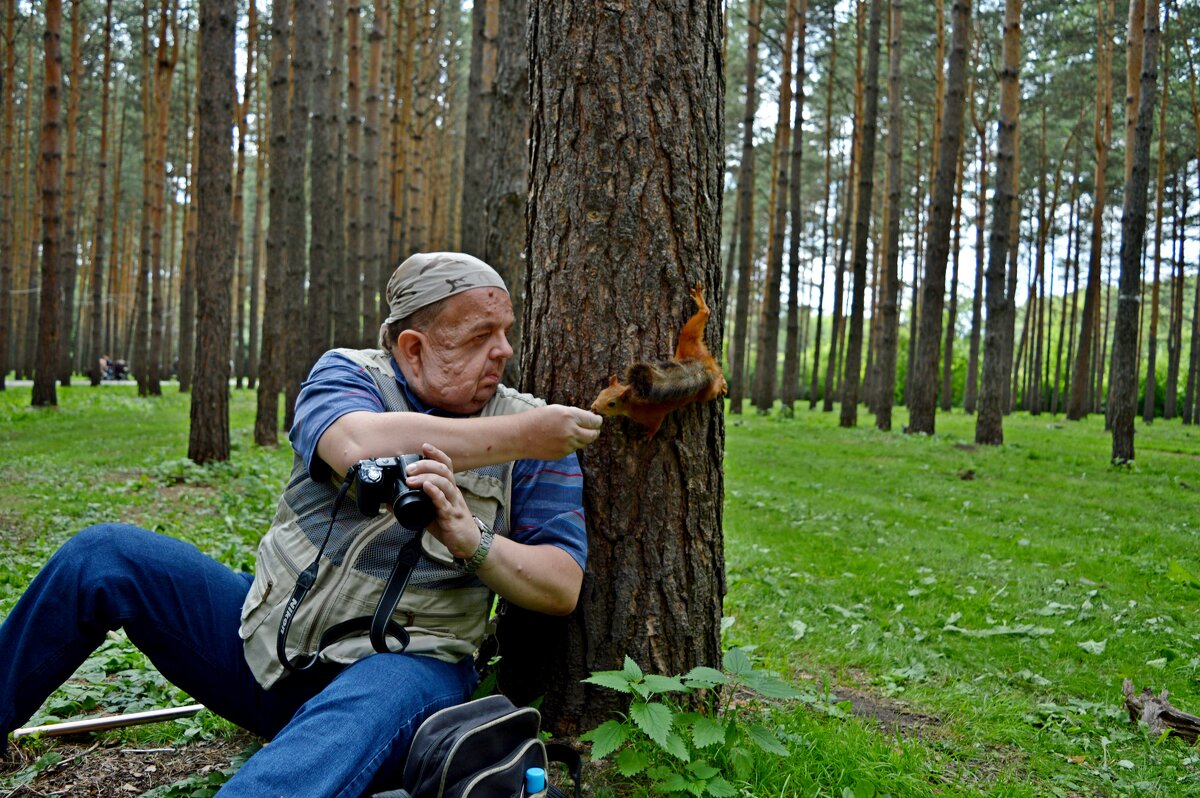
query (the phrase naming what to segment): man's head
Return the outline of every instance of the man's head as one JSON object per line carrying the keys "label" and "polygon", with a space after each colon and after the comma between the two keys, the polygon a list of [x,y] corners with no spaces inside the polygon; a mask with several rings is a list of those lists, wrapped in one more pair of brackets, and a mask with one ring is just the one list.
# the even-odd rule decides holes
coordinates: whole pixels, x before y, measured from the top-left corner
{"label": "man's head", "polygon": [[395,270],[386,288],[390,312],[380,331],[380,346],[393,354],[413,391],[426,403],[448,411],[466,414],[475,413],[492,398],[512,350],[506,336],[514,320],[510,297],[500,276],[482,260],[460,253],[420,253],[409,258]]}

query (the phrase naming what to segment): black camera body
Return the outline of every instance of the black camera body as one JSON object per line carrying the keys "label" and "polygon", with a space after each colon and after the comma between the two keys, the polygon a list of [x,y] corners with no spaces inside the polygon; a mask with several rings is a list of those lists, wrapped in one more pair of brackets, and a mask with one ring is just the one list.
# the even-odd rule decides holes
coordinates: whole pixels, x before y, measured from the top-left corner
{"label": "black camera body", "polygon": [[380,503],[390,504],[396,520],[407,529],[422,530],[436,518],[436,509],[431,498],[422,490],[409,487],[406,483],[408,466],[424,458],[415,454],[361,460],[353,468],[356,479],[356,494],[358,509],[364,515],[370,517],[378,515]]}

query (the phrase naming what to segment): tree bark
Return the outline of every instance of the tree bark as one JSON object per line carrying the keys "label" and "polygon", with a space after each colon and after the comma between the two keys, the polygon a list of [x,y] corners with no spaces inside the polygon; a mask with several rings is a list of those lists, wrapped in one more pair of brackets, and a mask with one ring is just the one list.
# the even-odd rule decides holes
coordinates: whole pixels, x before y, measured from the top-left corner
{"label": "tree bark", "polygon": [[909,402],[910,420],[907,432],[933,434],[935,426],[938,353],[940,343],[946,267],[950,243],[949,236],[959,148],[961,141],[964,106],[966,67],[968,57],[972,6],[970,0],[954,0],[952,34],[946,97],[936,175],[931,196],[929,236],[926,246],[919,333],[915,364],[909,364],[913,371],[912,396]]}
{"label": "tree bark", "polygon": [[1163,87],[1160,113],[1157,173],[1155,193],[1155,231],[1153,261],[1153,277],[1149,326],[1147,334],[1147,370],[1144,394],[1143,419],[1146,424],[1152,423],[1155,415],[1157,386],[1156,363],[1159,315],[1161,252],[1163,229],[1164,188],[1166,177],[1166,127],[1169,92],[1169,58],[1170,50],[1169,46],[1164,49]]}
{"label": "tree bark", "polygon": [[1190,191],[1185,179],[1180,181],[1182,188],[1182,203],[1175,220],[1179,230],[1176,236],[1178,243],[1178,254],[1175,261],[1175,274],[1172,282],[1171,303],[1172,312],[1168,332],[1168,362],[1164,408],[1164,419],[1169,420],[1175,418],[1177,409],[1178,382],[1182,350],[1182,332],[1184,280],[1184,255],[1185,225],[1183,221],[1187,219]]}
{"label": "tree bark", "polygon": [[329,348],[332,341],[332,318],[334,310],[333,283],[334,258],[344,219],[333,211],[338,205],[337,168],[337,145],[339,109],[337,103],[337,87],[330,70],[330,10],[319,5],[315,14],[312,51],[315,58],[312,92],[312,137],[310,215],[312,231],[310,241],[310,273],[305,317],[307,342],[306,361],[311,365]]}
{"label": "tree bark", "polygon": [[[822,337],[822,327],[828,259],[830,222],[829,217],[832,184],[831,177],[832,151],[832,115],[834,80],[836,69],[837,39],[836,34],[837,28],[836,19],[832,19],[828,33],[829,39],[830,61],[827,79],[824,134],[824,193],[821,220],[821,275],[818,299],[816,330],[814,338],[814,351],[809,406],[810,410],[816,407],[818,396],[818,381],[820,373],[820,356]],[[829,395],[827,385],[825,395]]]}
{"label": "tree bark", "polygon": [[[602,379],[636,358],[656,358],[671,350],[684,320],[694,312],[687,291],[698,283],[719,308],[723,103],[720,3],[661,2],[624,13],[578,0],[539,0],[530,4],[531,133],[530,268],[525,315],[524,387],[553,401],[581,404],[594,394]],[[626,654],[652,673],[684,673],[695,665],[720,665],[719,621],[725,585],[721,522],[723,418],[718,402],[691,406],[672,416],[650,442],[629,426],[609,425],[599,441],[579,453],[587,479],[584,502],[589,524],[589,565],[578,610],[564,622],[549,624],[562,632],[502,660],[535,697],[542,693],[537,677],[547,677],[543,717],[555,733],[575,733],[594,726],[618,706],[617,695],[579,683],[589,671],[618,668]],[[719,352],[719,320],[705,331],[711,350]],[[646,264],[645,269],[614,268],[613,263]]]}
{"label": "tree bark", "polygon": [[753,260],[754,236],[754,154],[753,127],[757,104],[757,71],[759,28],[762,0],[749,0],[744,109],[742,124],[742,142],[738,181],[739,242],[736,298],[734,315],[733,334],[728,343],[730,365],[729,396],[729,412],[741,415],[747,379],[746,375],[751,276]]}
{"label": "tree bark", "polygon": [[[100,367],[100,357],[105,354],[102,349],[102,333],[104,317],[103,291],[104,285],[104,259],[106,216],[106,198],[109,143],[109,115],[111,72],[112,0],[105,0],[104,40],[102,62],[101,119],[97,189],[97,200],[95,212],[91,286],[91,317],[89,329],[89,343],[86,349],[89,379],[92,386],[99,386],[104,376]],[[4,342],[0,339],[0,372],[4,371],[3,358]],[[0,306],[0,315],[6,316],[2,306]]]}
{"label": "tree bark", "polygon": [[487,159],[491,154],[488,138],[490,113],[495,100],[495,88],[500,52],[498,39],[500,24],[512,24],[512,20],[501,15],[501,0],[479,0],[472,5],[471,58],[468,93],[463,174],[461,244],[463,252],[479,257],[484,255],[488,230],[486,218],[486,177],[493,164]]}
{"label": "tree bark", "polygon": [[1112,423],[1112,460],[1114,464],[1132,462],[1134,458],[1134,422],[1137,412],[1138,365],[1136,355],[1142,255],[1144,248],[1149,177],[1149,153],[1153,132],[1153,120],[1158,67],[1159,23],[1157,0],[1146,0],[1143,23],[1144,43],[1141,64],[1141,83],[1131,157],[1132,165],[1123,200],[1120,257],[1121,266],[1116,324],[1113,349],[1114,366],[1111,397],[1113,406]]}
{"label": "tree bark", "polygon": [[196,373],[192,396],[188,457],[199,464],[230,459],[228,344],[231,324],[230,313],[234,242],[231,232],[231,204],[232,140],[229,121],[232,117],[235,93],[234,51],[236,8],[234,0],[200,0],[200,65],[197,124],[199,159],[197,166],[197,263],[205,266],[197,271],[197,312]]}
{"label": "tree bark", "polygon": [[67,87],[67,102],[65,122],[66,150],[62,206],[63,220],[60,261],[61,318],[59,381],[65,388],[71,384],[73,352],[77,327],[74,323],[75,289],[79,271],[77,223],[78,135],[82,73],[82,48],[83,40],[82,3],[76,2],[71,4],[70,24],[71,28],[70,59]]}
{"label": "tree bark", "polygon": [[871,0],[868,28],[868,59],[865,79],[864,114],[862,122],[862,145],[859,172],[853,257],[854,283],[851,308],[850,327],[844,370],[842,400],[839,423],[843,427],[856,427],[862,363],[863,335],[867,273],[867,248],[869,236],[874,175],[875,148],[877,131],[879,62],[880,58],[881,0]]}
{"label": "tree bark", "polygon": [[775,138],[776,165],[772,193],[774,204],[769,210],[773,214],[757,333],[756,362],[752,392],[752,402],[761,414],[768,414],[774,403],[777,385],[779,325],[780,321],[780,289],[782,278],[785,234],[787,225],[788,187],[791,141],[790,137],[792,52],[795,29],[795,0],[788,0],[785,12],[786,17]]}
{"label": "tree bark", "polygon": [[42,118],[39,154],[38,186],[42,199],[42,227],[41,276],[36,365],[31,398],[32,407],[57,405],[56,378],[59,365],[61,301],[59,282],[60,271],[59,254],[61,227],[61,116],[62,70],[61,37],[62,13],[61,0],[47,0],[45,6],[45,27],[43,35],[44,72]]}
{"label": "tree bark", "polygon": [[5,42],[5,61],[3,75],[0,81],[0,94],[3,104],[3,138],[0,144],[0,390],[5,390],[5,379],[10,366],[9,351],[14,311],[11,291],[15,276],[14,263],[16,251],[16,237],[13,156],[15,137],[15,68],[16,54],[15,21],[16,11],[15,0],[5,0],[4,8]]}
{"label": "tree bark", "polygon": [[903,3],[899,0],[890,0],[891,26],[889,41],[888,105],[889,110],[887,167],[888,171],[886,260],[883,295],[879,306],[882,319],[878,366],[879,393],[876,411],[876,428],[884,432],[891,429],[895,390],[899,323],[898,291],[899,287],[899,244],[902,147],[901,34]]}

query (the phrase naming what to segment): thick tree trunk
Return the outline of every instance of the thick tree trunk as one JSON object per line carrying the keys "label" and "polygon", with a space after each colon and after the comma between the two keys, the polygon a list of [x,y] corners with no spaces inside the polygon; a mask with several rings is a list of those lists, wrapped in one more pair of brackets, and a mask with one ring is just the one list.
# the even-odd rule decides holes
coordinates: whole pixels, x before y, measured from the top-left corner
{"label": "thick tree trunk", "polygon": [[[721,307],[719,245],[723,155],[721,143],[723,97],[720,3],[661,2],[621,14],[589,2],[539,0],[531,4],[531,111],[530,276],[527,288],[524,387],[551,400],[579,404],[588,401],[606,377],[636,358],[656,359],[670,352],[684,320],[694,312],[687,290],[698,283],[716,307]],[[725,586],[721,522],[723,418],[718,401],[678,411],[649,442],[633,425],[610,424],[599,441],[579,453],[587,479],[584,502],[590,530],[589,565],[578,610],[564,622],[549,622],[560,632],[501,659],[530,697],[544,693],[538,677],[546,677],[543,718],[556,733],[576,733],[610,717],[619,696],[579,683],[593,670],[618,668],[626,654],[651,673],[680,674],[697,665],[719,665],[721,654],[719,623]],[[711,351],[719,351],[720,329],[711,320],[705,334]],[[639,269],[612,268],[614,263],[647,264]]]}
{"label": "thick tree trunk", "polygon": [[1137,346],[1138,300],[1140,294],[1141,260],[1144,248],[1149,177],[1149,153],[1152,137],[1158,65],[1159,21],[1157,0],[1146,0],[1143,24],[1144,42],[1141,64],[1141,83],[1131,157],[1132,167],[1124,195],[1122,214],[1121,264],[1116,326],[1113,349],[1112,414],[1112,461],[1116,464],[1131,462],[1134,458],[1134,422],[1137,412],[1138,365],[1136,355]]}
{"label": "thick tree trunk", "polygon": [[964,105],[966,66],[968,58],[972,6],[970,0],[955,0],[953,8],[952,39],[947,91],[936,177],[931,195],[929,237],[926,247],[919,333],[915,364],[910,364],[913,374],[908,432],[933,434],[935,427],[938,353],[941,335],[946,264],[950,245],[949,235],[959,146],[961,142]]}
{"label": "thick tree trunk", "polygon": [[0,144],[0,390],[4,390],[6,375],[10,367],[9,350],[13,329],[14,304],[11,290],[15,279],[14,261],[17,250],[16,237],[13,156],[15,137],[15,68],[16,54],[15,21],[16,11],[15,0],[4,0],[5,60],[3,75],[0,81],[0,94],[3,104],[3,138]]}
{"label": "thick tree trunk", "polygon": [[31,399],[33,407],[57,405],[56,380],[60,356],[60,320],[62,313],[59,280],[60,272],[59,253],[61,229],[61,116],[62,70],[61,37],[62,13],[61,0],[47,0],[45,4],[45,26],[43,36],[44,77],[41,133],[39,151],[38,187],[42,198],[41,278],[37,346],[37,359]]}
{"label": "thick tree trunk", "polygon": [[849,339],[846,353],[840,417],[839,422],[841,427],[854,427],[857,423],[857,406],[859,401],[867,272],[867,248],[869,236],[874,175],[875,148],[877,132],[878,94],[882,5],[882,0],[871,0],[868,28],[868,59],[865,80],[865,100],[862,124],[862,146],[859,173],[853,257],[854,283],[851,308]]}
{"label": "thick tree trunk", "polygon": [[996,188],[994,200],[986,282],[987,321],[984,340],[983,373],[975,439],[977,444],[998,445],[1003,443],[1003,416],[1006,411],[1004,389],[1007,384],[1008,368],[1003,349],[1005,327],[1011,323],[1010,308],[1012,301],[1004,283],[1010,247],[1016,248],[1016,241],[1012,239],[1012,218],[1017,213],[1016,194],[1018,178],[1016,155],[1020,103],[1021,27],[1022,0],[1006,0],[1004,23],[1003,68],[1001,76],[1001,101],[998,126]]}
{"label": "thick tree trunk", "polygon": [[728,343],[730,376],[729,385],[729,409],[732,414],[741,414],[747,380],[746,369],[748,362],[750,287],[753,259],[754,237],[754,151],[753,128],[758,98],[756,88],[760,13],[763,0],[749,0],[744,110],[742,124],[742,142],[738,181],[738,253],[737,286],[733,325],[733,334]]}
{"label": "thick tree trunk", "polygon": [[899,265],[900,191],[902,160],[901,37],[903,3],[899,0],[890,0],[891,21],[889,43],[888,99],[889,106],[887,168],[888,172],[886,248],[887,255],[884,276],[884,289],[880,304],[882,320],[879,348],[878,372],[879,378],[876,427],[883,432],[891,429],[895,390],[899,321],[898,293],[899,283]]}
{"label": "thick tree trunk", "polygon": [[228,341],[230,333],[231,285],[234,249],[230,218],[231,206],[232,139],[229,122],[233,114],[235,74],[234,53],[236,10],[234,0],[200,0],[200,60],[197,135],[200,143],[197,167],[197,260],[206,266],[197,272],[197,314],[196,373],[192,396],[188,457],[198,463],[227,460],[230,454]]}

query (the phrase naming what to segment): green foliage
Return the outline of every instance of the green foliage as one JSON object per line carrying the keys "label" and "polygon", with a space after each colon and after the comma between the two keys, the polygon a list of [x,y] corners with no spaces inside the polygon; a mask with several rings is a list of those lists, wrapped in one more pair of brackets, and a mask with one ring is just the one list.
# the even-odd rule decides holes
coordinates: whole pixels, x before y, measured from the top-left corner
{"label": "green foliage", "polygon": [[789,748],[764,723],[756,722],[765,711],[759,705],[764,698],[795,699],[804,695],[777,676],[755,668],[745,651],[733,648],[724,655],[723,671],[700,666],[679,677],[646,674],[627,656],[622,670],[597,672],[582,681],[631,696],[628,714],[621,720],[609,720],[581,738],[592,743],[592,758],[599,761],[617,753],[614,765],[621,777],[649,783],[654,792],[672,795],[727,797],[741,794],[735,783],[749,786],[757,764],[765,754],[786,758]]}

